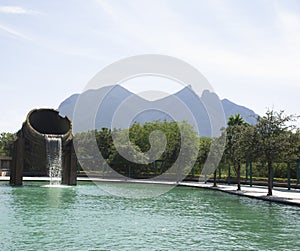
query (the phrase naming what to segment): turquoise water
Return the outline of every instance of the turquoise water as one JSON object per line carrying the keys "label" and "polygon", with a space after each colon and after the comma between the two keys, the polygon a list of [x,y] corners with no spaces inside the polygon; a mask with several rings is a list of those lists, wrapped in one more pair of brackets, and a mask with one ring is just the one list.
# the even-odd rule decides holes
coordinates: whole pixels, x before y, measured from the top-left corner
{"label": "turquoise water", "polygon": [[[34,183],[23,187],[15,188],[0,183],[0,250],[252,250],[300,250],[300,208],[230,195],[216,191],[179,187],[157,198],[147,199],[128,199],[111,196],[91,183],[81,183],[77,187],[57,188],[40,187],[40,184]],[[123,187],[135,189],[140,185],[116,184],[120,190]],[[108,186],[104,183],[98,186]]]}

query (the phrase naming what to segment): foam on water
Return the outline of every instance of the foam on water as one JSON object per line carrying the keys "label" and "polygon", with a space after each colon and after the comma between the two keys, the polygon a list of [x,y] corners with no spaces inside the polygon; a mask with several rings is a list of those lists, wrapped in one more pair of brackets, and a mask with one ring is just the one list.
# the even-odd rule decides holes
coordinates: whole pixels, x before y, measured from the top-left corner
{"label": "foam on water", "polygon": [[71,186],[64,185],[58,184],[50,184],[46,185],[42,185],[41,187],[52,188],[70,188]]}

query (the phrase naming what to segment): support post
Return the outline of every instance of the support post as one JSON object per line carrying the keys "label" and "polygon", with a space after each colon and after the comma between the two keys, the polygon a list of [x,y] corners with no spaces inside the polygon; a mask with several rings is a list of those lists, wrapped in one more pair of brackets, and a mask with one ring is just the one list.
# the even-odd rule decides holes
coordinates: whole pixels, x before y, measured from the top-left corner
{"label": "support post", "polygon": [[80,174],[80,163],[78,161],[77,166],[77,174]]}
{"label": "support post", "polygon": [[252,187],[252,183],[253,173],[252,166],[252,162],[250,162],[250,187]]}
{"label": "support post", "polygon": [[69,185],[77,185],[77,172],[76,167],[78,166],[78,162],[75,150],[73,144],[73,140],[71,143],[71,150],[70,171]]}
{"label": "support post", "polygon": [[104,168],[105,162],[104,158],[102,164],[102,178],[104,178],[104,170],[105,166]]}
{"label": "support post", "polygon": [[13,160],[11,168],[10,183],[10,185],[21,186],[23,183],[23,179],[24,159],[24,139],[23,135],[19,135],[18,139],[14,142]]}
{"label": "support post", "polygon": [[180,182],[182,175],[181,171],[181,167],[182,166],[178,165],[177,170],[177,182]]}
{"label": "support post", "polygon": [[297,184],[299,184],[300,182],[300,159],[297,159],[296,170],[297,180]]}
{"label": "support post", "polygon": [[272,176],[272,189],[274,186],[274,169],[273,164],[271,168]]}
{"label": "support post", "polygon": [[132,177],[131,176],[131,168],[129,164],[128,166],[128,178]]}
{"label": "support post", "polygon": [[77,159],[73,145],[73,141],[71,140],[65,148],[64,151],[63,171],[62,176],[62,184],[67,185],[76,185],[77,183],[77,175],[79,164],[77,160]]}
{"label": "support post", "polygon": [[228,177],[227,180],[229,186],[230,184],[230,170],[231,172],[230,168],[230,164],[228,167]]}
{"label": "support post", "polygon": [[246,165],[246,183],[248,180],[248,166],[249,164],[247,160]]}
{"label": "support post", "polygon": [[216,178],[217,174],[217,170],[215,169],[213,176],[213,187],[217,187]]}
{"label": "support post", "polygon": [[292,189],[291,188],[291,175],[290,164],[288,161],[287,167],[287,171],[288,185],[288,190]]}

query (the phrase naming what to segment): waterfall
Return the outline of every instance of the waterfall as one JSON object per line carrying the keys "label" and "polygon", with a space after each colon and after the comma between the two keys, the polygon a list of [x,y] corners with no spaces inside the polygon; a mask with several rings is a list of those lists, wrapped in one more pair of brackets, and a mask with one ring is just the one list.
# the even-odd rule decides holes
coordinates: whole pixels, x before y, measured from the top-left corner
{"label": "waterfall", "polygon": [[56,136],[47,135],[45,136],[46,142],[47,159],[48,163],[48,169],[50,180],[50,185],[59,185],[61,184],[62,170],[62,140],[61,138]]}

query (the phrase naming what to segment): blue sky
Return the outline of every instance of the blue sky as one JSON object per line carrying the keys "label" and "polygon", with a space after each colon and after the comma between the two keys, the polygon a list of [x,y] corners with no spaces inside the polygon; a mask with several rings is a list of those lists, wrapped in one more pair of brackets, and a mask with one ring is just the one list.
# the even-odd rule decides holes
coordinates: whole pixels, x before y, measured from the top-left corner
{"label": "blue sky", "polygon": [[285,111],[289,114],[300,114],[300,1],[240,0],[211,0],[207,1],[195,0],[155,0],[149,1],[139,0],[121,1],[83,0],[47,1],[33,0],[15,1],[0,0],[0,102],[1,112],[0,131],[18,131],[28,112],[33,108],[46,107],[57,108],[60,102],[72,94],[80,92],[91,78],[101,69],[119,59],[140,54],[162,54],[180,58],[194,66],[207,78],[220,98],[227,98],[239,104],[249,107],[259,114],[263,114],[268,108]]}

